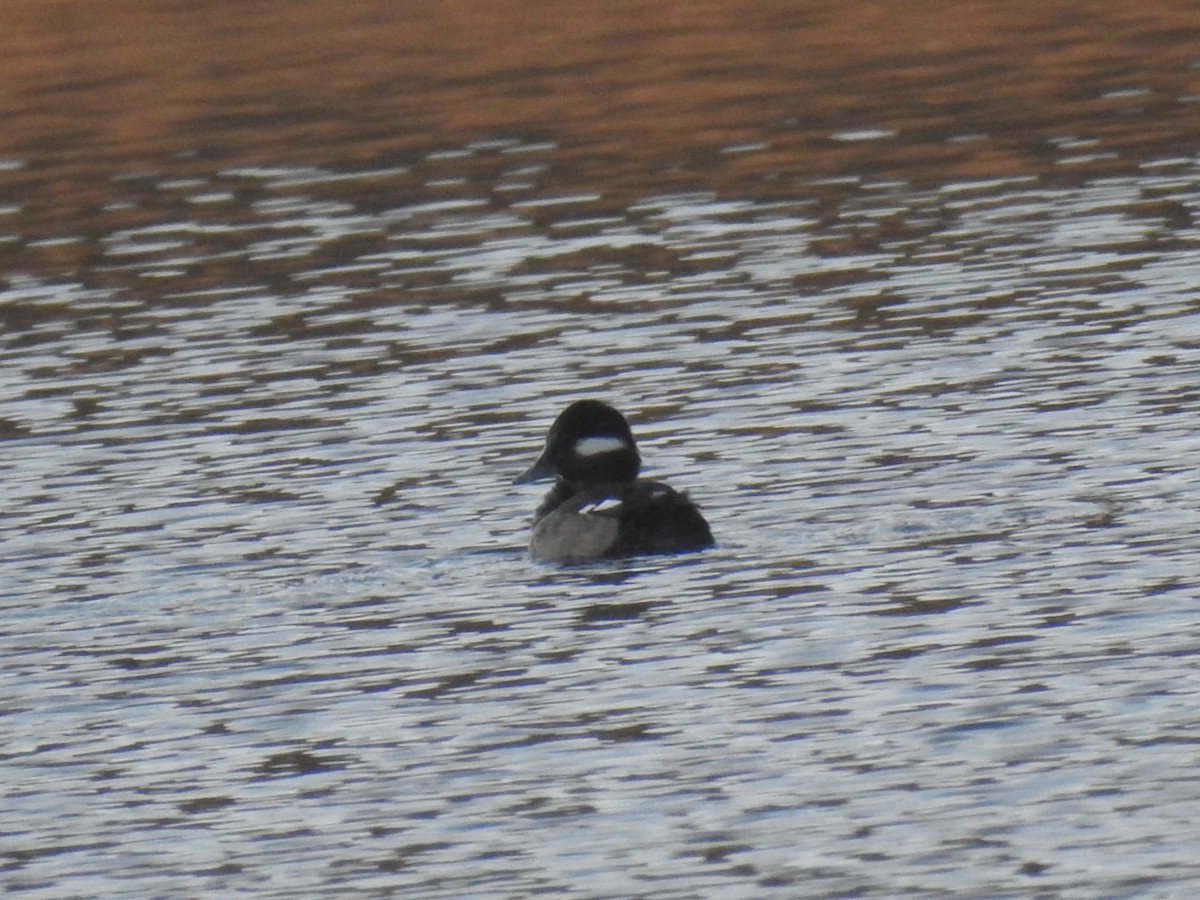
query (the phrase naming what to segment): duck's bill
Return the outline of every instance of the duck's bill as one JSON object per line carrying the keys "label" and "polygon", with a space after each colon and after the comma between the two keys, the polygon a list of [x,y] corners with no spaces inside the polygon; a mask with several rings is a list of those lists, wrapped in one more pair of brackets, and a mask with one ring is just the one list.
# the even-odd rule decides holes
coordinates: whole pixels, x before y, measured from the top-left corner
{"label": "duck's bill", "polygon": [[553,465],[542,456],[527,470],[516,478],[513,483],[516,484],[523,484],[547,479],[555,476],[555,469]]}

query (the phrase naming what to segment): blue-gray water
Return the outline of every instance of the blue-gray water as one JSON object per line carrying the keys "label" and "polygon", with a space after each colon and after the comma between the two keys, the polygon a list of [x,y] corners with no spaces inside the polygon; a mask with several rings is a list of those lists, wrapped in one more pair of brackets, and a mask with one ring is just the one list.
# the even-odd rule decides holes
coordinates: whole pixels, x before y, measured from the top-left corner
{"label": "blue-gray water", "polygon": [[[1198,593],[1200,300],[1200,157],[1167,154],[1109,176],[1073,175],[1080,149],[1063,145],[1056,179],[1036,175],[912,183],[863,175],[793,184],[776,197],[648,190],[629,202],[550,181],[563,150],[551,140],[483,138],[384,166],[212,165],[190,160],[125,171],[97,185],[97,218],[50,235],[16,202],[4,241],[18,248],[0,294],[1,450],[0,884],[16,896],[507,897],[1191,897],[1197,889]],[[720,543],[708,553],[562,568],[528,562],[523,542],[539,489],[509,485],[538,451],[553,415],[576,396],[605,397],[630,415],[649,472],[692,492]],[[14,157],[0,178],[21,185],[35,163]],[[837,140],[889,144],[867,124]]]}

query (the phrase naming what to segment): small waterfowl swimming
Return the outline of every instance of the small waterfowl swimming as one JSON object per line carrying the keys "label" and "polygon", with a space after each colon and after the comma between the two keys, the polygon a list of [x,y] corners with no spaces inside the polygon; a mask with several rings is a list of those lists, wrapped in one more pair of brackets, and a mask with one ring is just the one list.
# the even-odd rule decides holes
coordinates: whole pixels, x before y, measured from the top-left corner
{"label": "small waterfowl swimming", "polygon": [[630,427],[620,412],[597,400],[580,400],[567,407],[552,424],[541,457],[513,483],[522,484],[555,476],[555,484],[535,513],[529,550],[532,558],[541,561],[574,562],[625,556],[693,551],[713,546],[713,537],[706,521],[688,496],[660,482],[638,478],[640,459]]}

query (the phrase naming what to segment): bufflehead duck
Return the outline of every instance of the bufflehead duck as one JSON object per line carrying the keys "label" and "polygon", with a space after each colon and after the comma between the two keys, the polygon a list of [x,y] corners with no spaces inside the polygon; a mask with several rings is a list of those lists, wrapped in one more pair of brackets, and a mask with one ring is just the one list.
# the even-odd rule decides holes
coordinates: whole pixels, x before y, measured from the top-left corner
{"label": "bufflehead duck", "polygon": [[572,562],[645,554],[686,552],[713,546],[714,541],[708,523],[687,496],[658,481],[637,478],[641,460],[625,417],[610,406],[595,400],[580,400],[567,407],[552,424],[541,457],[513,483],[521,484],[556,476],[556,482],[535,513],[529,550],[532,558],[541,561]]}

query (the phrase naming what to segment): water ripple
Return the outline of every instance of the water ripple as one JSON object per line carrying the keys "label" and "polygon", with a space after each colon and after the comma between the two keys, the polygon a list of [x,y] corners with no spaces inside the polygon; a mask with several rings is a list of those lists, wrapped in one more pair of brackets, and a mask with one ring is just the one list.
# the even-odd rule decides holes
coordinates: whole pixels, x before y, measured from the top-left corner
{"label": "water ripple", "polygon": [[[540,183],[544,146],[480,175],[473,149],[425,161],[439,176],[413,197],[410,169],[235,168],[189,182],[143,177],[117,181],[94,272],[77,282],[19,273],[0,295],[7,392],[0,405],[8,468],[0,487],[6,593],[2,620],[6,886],[33,895],[253,891],[264,896],[399,890],[427,897],[522,893],[629,896],[895,895],[1014,895],[1033,883],[1050,892],[1120,893],[1140,879],[1164,897],[1200,874],[1179,838],[1198,797],[1192,766],[1196,501],[1194,407],[1197,164],[1191,160],[1065,187],[1006,178],[940,186],[814,185],[819,200],[760,202],[696,193],[645,197],[624,208],[584,190],[497,204],[479,181]],[[581,393],[611,397],[632,415],[650,471],[692,491],[715,526],[719,547],[699,556],[558,569],[531,564],[522,552],[533,493],[509,486],[560,405]],[[192,198],[185,217],[163,215],[177,194]],[[130,225],[127,198],[152,221]]]}

